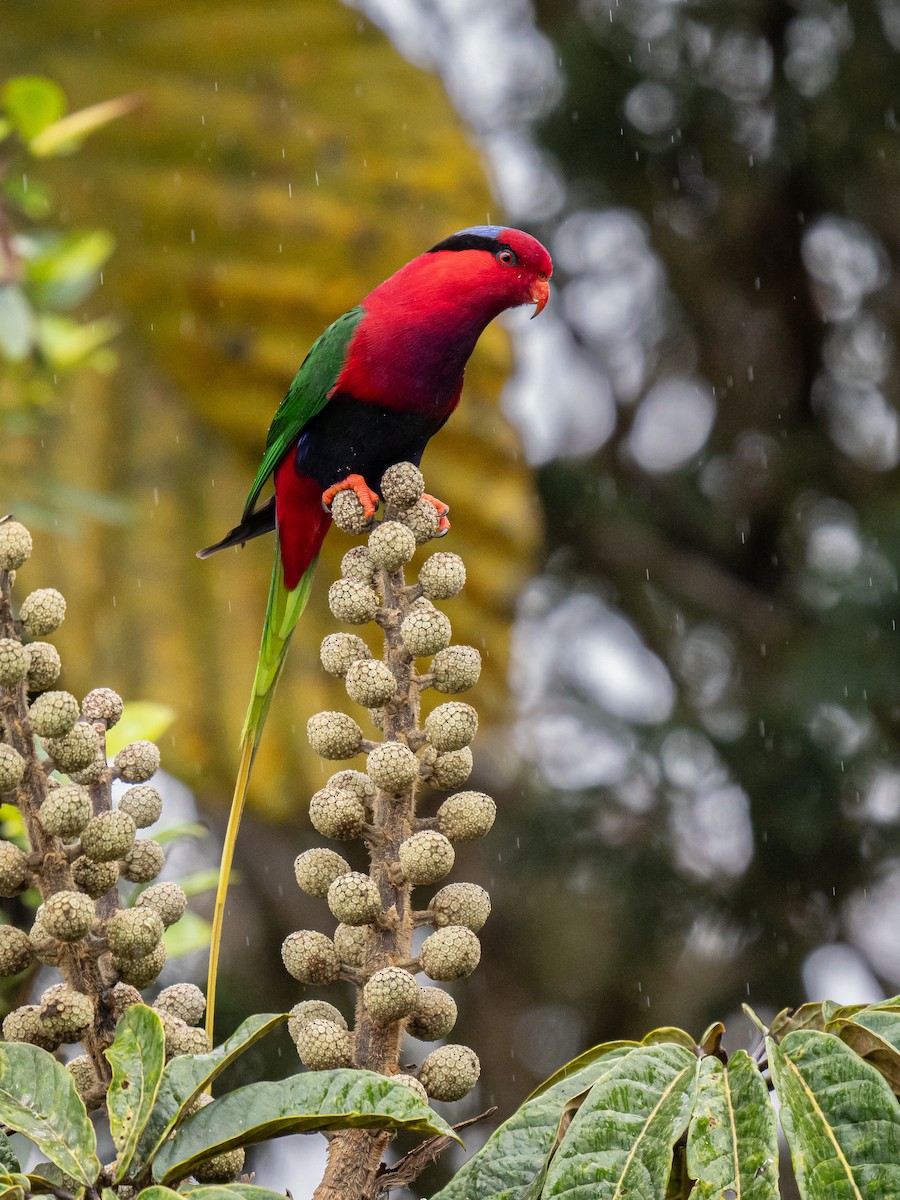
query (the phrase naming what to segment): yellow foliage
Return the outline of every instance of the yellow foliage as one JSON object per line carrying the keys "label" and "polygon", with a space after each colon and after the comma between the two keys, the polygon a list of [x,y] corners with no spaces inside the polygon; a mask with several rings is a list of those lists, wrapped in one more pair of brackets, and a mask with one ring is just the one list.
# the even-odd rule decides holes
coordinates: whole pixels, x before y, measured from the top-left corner
{"label": "yellow foliage", "polygon": [[[40,19],[28,0],[6,0],[0,62],[3,75],[31,68],[60,80],[74,109],[123,93],[140,95],[138,111],[93,136],[74,158],[40,164],[71,223],[109,227],[118,242],[96,303],[125,324],[119,370],[111,379],[83,373],[71,382],[25,466],[64,483],[125,496],[137,515],[132,527],[85,524],[74,541],[61,537],[35,557],[36,570],[68,594],[70,615],[60,639],[68,687],[106,685],[175,706],[180,716],[162,744],[164,763],[205,793],[226,800],[261,627],[273,551],[268,539],[202,564],[193,555],[237,521],[273,412],[302,357],[322,328],[413,255],[460,227],[485,221],[491,202],[478,157],[436,80],[403,60],[381,34],[336,0],[276,0],[263,6],[214,0],[83,0],[43,0]],[[429,489],[451,503],[455,529],[442,547],[462,552],[470,567],[468,599],[450,605],[456,639],[491,651],[474,699],[487,722],[505,709],[505,642],[512,602],[527,572],[538,532],[535,504],[515,439],[499,415],[497,396],[508,365],[506,339],[495,329],[473,360],[462,407],[429,450],[424,463]],[[336,532],[328,540],[312,602],[298,629],[263,742],[252,791],[252,801],[279,817],[297,812],[323,773],[302,736],[307,717],[319,708],[352,705],[318,665],[318,641],[335,626],[323,598],[349,540]]]}

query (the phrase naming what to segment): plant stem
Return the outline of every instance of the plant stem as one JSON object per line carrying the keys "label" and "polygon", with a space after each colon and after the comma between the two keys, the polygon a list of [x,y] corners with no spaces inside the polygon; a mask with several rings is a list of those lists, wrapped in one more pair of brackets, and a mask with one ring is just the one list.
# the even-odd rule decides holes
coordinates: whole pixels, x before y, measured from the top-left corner
{"label": "plant stem", "polygon": [[[411,958],[411,942],[414,925],[409,886],[397,873],[399,845],[414,831],[416,783],[407,791],[396,794],[377,789],[373,805],[373,836],[369,841],[370,875],[380,890],[383,911],[380,924],[370,927],[364,965],[366,976],[386,966],[406,964]],[[401,571],[379,570],[383,618],[379,622],[384,632],[384,660],[397,680],[397,695],[384,709],[384,741],[398,741],[415,749],[418,731],[420,689],[417,685],[413,662],[400,637],[400,624],[412,599]],[[391,1135],[385,1133],[356,1130],[337,1133],[330,1141],[325,1176],[314,1194],[314,1200],[363,1200],[376,1195],[376,1172]],[[358,988],[356,1009],[354,1066],[388,1075],[398,1073],[403,1024],[400,1020],[383,1026],[372,1020]]]}

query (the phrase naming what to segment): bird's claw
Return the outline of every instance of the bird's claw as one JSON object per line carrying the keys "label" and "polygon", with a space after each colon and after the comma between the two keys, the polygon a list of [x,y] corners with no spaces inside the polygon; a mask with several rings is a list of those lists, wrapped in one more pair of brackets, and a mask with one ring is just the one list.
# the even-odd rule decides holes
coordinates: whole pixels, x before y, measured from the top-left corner
{"label": "bird's claw", "polygon": [[370,489],[361,475],[357,474],[350,474],[344,479],[326,489],[322,495],[322,505],[324,510],[330,513],[332,503],[339,492],[346,491],[353,491],[361,503],[366,520],[373,518],[380,500],[379,495]]}
{"label": "bird's claw", "polygon": [[439,518],[439,525],[436,537],[443,537],[448,533],[451,527],[451,523],[448,518],[448,514],[450,510],[449,505],[435,497],[427,493],[423,493],[421,499],[432,505],[437,511]]}

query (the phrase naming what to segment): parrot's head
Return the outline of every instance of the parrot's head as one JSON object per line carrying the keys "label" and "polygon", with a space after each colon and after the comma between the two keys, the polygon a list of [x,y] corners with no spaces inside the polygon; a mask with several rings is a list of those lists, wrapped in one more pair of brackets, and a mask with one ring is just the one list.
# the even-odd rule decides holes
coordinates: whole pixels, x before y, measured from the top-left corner
{"label": "parrot's head", "polygon": [[553,268],[549,253],[537,239],[520,230],[496,226],[474,226],[457,232],[434,246],[428,253],[440,256],[457,269],[461,284],[481,290],[497,307],[497,311],[526,304],[536,304],[535,316],[543,310],[549,297],[549,281]]}

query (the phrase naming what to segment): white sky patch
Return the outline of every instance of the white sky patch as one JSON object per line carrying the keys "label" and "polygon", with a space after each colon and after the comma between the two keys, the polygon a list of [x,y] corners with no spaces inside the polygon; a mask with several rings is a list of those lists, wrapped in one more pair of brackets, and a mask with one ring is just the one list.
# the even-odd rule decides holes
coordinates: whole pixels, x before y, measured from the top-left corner
{"label": "white sky patch", "polygon": [[592,454],[609,439],[615,429],[616,408],[610,382],[599,366],[590,360],[576,344],[568,327],[547,311],[533,325],[526,309],[510,313],[507,320],[516,344],[515,371],[503,394],[502,409],[519,429],[528,461],[538,465],[560,455],[576,457]]}
{"label": "white sky patch", "polygon": [[671,376],[654,385],[646,394],[638,409],[628,440],[629,449],[642,468],[648,472],[663,473],[677,469],[700,451],[708,438],[715,418],[716,407],[707,385],[697,380],[678,376]]}
{"label": "white sky patch", "polygon": [[831,943],[818,947],[808,955],[803,964],[802,973],[806,995],[809,1000],[818,1000],[824,997],[840,1004],[868,1004],[883,998],[883,990],[861,953],[855,947],[841,943]]}

